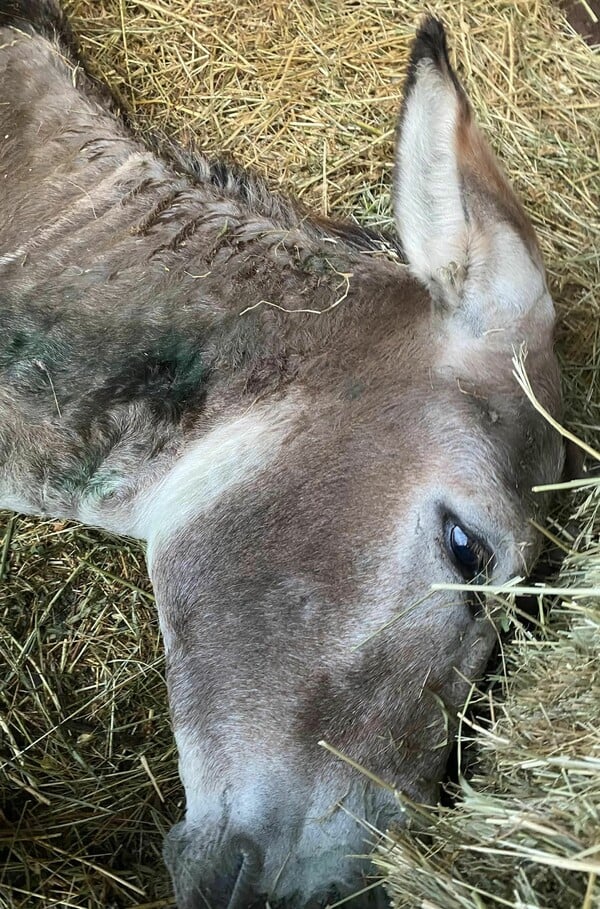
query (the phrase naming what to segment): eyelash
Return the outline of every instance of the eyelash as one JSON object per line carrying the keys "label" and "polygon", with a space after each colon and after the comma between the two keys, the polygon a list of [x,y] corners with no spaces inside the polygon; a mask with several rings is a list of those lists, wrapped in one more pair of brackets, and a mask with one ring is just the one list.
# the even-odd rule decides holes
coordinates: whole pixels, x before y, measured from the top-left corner
{"label": "eyelash", "polygon": [[466,582],[474,581],[485,582],[491,568],[492,556],[490,549],[474,534],[467,530],[452,516],[447,516],[445,523],[445,530],[444,534],[446,549],[453,563]]}

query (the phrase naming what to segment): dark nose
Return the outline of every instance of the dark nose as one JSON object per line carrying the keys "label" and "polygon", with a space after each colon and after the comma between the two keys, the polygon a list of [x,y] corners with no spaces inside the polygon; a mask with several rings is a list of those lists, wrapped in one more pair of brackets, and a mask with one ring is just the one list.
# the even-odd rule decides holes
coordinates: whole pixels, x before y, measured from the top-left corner
{"label": "dark nose", "polygon": [[365,886],[368,880],[355,879],[353,886],[338,883],[308,895],[297,892],[282,898],[267,898],[264,889],[263,871],[264,859],[262,850],[245,834],[224,835],[207,844],[206,839],[215,831],[208,827],[187,829],[185,822],[175,825],[165,839],[163,856],[171,874],[178,909],[292,909],[326,909],[344,899],[350,909],[388,909],[389,903],[383,886]]}
{"label": "dark nose", "polygon": [[230,841],[225,860],[214,877],[207,892],[207,905],[212,909],[248,909],[255,897],[255,888],[262,869],[262,857],[257,847],[246,838],[241,836],[234,836]]}
{"label": "dark nose", "polygon": [[379,884],[373,887],[362,888],[353,893],[346,890],[342,892],[336,888],[329,890],[327,894],[323,894],[311,898],[307,901],[299,901],[293,898],[291,903],[285,901],[268,899],[263,895],[253,902],[240,904],[247,909],[325,909],[343,903],[347,909],[391,909],[389,899],[383,886]]}
{"label": "dark nose", "polygon": [[262,855],[256,845],[244,836],[236,835],[230,838],[226,846],[219,851],[218,862],[208,867],[198,862],[196,857],[190,854],[182,842],[166,844],[165,859],[172,875],[178,909],[249,909],[257,899],[257,887],[263,864]]}

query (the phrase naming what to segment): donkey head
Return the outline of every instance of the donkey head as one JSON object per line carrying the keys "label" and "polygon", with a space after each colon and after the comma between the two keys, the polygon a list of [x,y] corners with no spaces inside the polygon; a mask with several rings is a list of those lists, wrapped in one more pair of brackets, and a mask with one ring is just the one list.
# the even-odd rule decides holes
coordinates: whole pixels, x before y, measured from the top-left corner
{"label": "donkey head", "polygon": [[[539,544],[530,520],[547,506],[530,488],[559,478],[563,462],[562,444],[526,399],[513,375],[513,354],[527,347],[527,369],[538,399],[555,415],[560,409],[558,372],[552,349],[554,311],[532,227],[475,124],[468,100],[449,63],[441,24],[428,19],[414,45],[397,139],[394,197],[398,230],[409,267],[365,255],[354,260],[347,298],[330,316],[310,316],[321,332],[290,390],[213,429],[194,452],[183,458],[151,506],[154,517],[179,509],[176,522],[157,519],[149,540],[149,561],[166,642],[171,704],[187,801],[187,817],[170,835],[166,848],[180,907],[241,907],[263,898],[290,907],[318,906],[361,887],[370,830],[403,822],[393,786],[415,800],[432,800],[444,771],[456,716],[473,680],[482,674],[496,638],[494,615],[476,591],[482,579],[500,583],[529,571]],[[468,590],[432,590],[432,582],[468,583]],[[380,787],[360,766],[391,784]]]}

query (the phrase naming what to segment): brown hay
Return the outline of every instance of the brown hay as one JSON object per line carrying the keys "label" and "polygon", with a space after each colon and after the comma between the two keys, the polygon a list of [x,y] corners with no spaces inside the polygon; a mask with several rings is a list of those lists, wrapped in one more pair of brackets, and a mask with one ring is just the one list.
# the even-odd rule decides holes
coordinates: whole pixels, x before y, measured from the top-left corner
{"label": "brown hay", "polygon": [[[0,558],[0,654],[8,672],[0,684],[1,842],[7,855],[0,874],[0,906],[102,908],[171,906],[170,887],[160,857],[162,834],[182,814],[182,793],[168,723],[158,630],[140,549],[91,531],[5,515],[6,536]],[[89,65],[122,95],[141,131],[157,129],[199,146],[232,154],[322,210],[355,216],[375,224],[388,224],[392,141],[408,46],[423,6],[415,1],[357,0],[344,3],[275,0],[73,0],[69,7]],[[598,390],[599,74],[592,50],[570,30],[549,0],[448,0],[431,8],[446,20],[456,57],[482,123],[531,213],[547,260],[559,312],[571,427],[591,440],[600,423]],[[520,881],[522,900],[513,905],[592,907],[599,897],[588,872],[558,872],[551,866],[464,851],[465,846],[489,842],[489,830],[498,831],[497,801],[487,814],[487,789],[526,806],[531,794],[543,823],[550,787],[557,787],[562,855],[590,844],[595,835],[588,820],[600,817],[597,788],[583,791],[585,773],[565,768],[549,777],[548,751],[585,761],[599,742],[589,724],[572,732],[587,710],[592,718],[591,686],[598,681],[590,659],[578,684],[582,641],[590,647],[592,614],[585,603],[555,612],[547,642],[524,638],[507,652],[507,663],[516,680],[509,683],[497,726],[482,729],[483,763],[475,797],[484,808],[464,810],[464,823],[444,814],[428,827],[434,837],[396,848],[387,864],[398,906],[491,906],[469,888],[482,882],[499,895],[509,893],[511,880]],[[593,537],[576,546],[556,514],[551,528],[575,553],[562,580],[566,584],[588,583],[597,524],[592,532],[591,504],[579,516]],[[512,745],[517,732],[526,738],[529,755],[541,755],[540,770],[515,761],[525,745]],[[551,707],[553,738],[548,746],[539,714]],[[556,663],[562,674],[540,682],[538,665]],[[510,835],[518,850],[530,845],[527,833]],[[467,883],[462,891],[451,881],[455,865]],[[547,898],[550,879],[563,901]]]}

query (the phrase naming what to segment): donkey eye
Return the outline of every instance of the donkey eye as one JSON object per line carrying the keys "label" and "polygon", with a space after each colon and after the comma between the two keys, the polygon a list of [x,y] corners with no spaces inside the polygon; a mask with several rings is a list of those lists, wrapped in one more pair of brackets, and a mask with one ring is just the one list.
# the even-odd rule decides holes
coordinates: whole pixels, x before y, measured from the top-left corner
{"label": "donkey eye", "polygon": [[490,562],[490,554],[486,546],[476,537],[463,529],[459,524],[449,521],[447,527],[447,545],[454,562],[465,579],[469,581],[485,576],[487,568]]}

